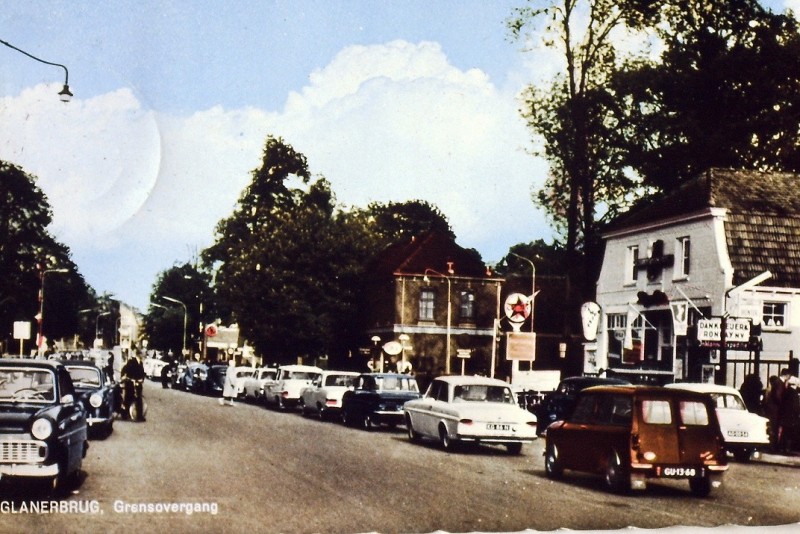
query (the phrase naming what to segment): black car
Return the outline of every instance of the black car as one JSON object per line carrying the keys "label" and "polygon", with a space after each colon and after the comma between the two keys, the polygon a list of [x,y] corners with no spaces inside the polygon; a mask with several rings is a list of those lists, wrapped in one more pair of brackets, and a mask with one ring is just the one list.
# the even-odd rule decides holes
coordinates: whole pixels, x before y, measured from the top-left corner
{"label": "black car", "polygon": [[83,404],[87,417],[88,428],[90,437],[107,437],[113,430],[114,415],[118,401],[120,397],[119,385],[110,380],[105,371],[90,361],[74,360],[61,362],[67,369],[72,379],[76,395]]}
{"label": "black car", "polygon": [[408,401],[422,397],[414,377],[406,374],[386,373],[367,373],[358,376],[355,381],[353,390],[345,392],[342,399],[341,417],[345,425],[352,426],[360,426],[368,430],[380,424],[386,424],[392,427],[402,423],[404,419],[403,405]]}
{"label": "black car", "polygon": [[569,416],[574,408],[577,393],[588,387],[602,385],[630,385],[629,381],[622,379],[594,377],[570,377],[560,381],[556,389],[544,397],[542,401],[534,410],[537,420],[537,435],[542,436],[550,424],[556,421],[564,419]]}
{"label": "black car", "polygon": [[210,366],[208,369],[205,384],[205,389],[203,393],[214,396],[222,396],[229,365],[224,365],[216,364]]}
{"label": "black car", "polygon": [[62,364],[55,361],[24,359],[0,359],[0,477],[12,479],[19,478],[49,481],[54,488],[62,487],[78,477],[88,447],[86,414],[81,402],[77,397],[69,372]]}
{"label": "black car", "polygon": [[178,373],[176,381],[173,387],[179,389],[196,393],[205,393],[205,384],[208,373],[208,367],[203,363],[192,362],[178,368]]}

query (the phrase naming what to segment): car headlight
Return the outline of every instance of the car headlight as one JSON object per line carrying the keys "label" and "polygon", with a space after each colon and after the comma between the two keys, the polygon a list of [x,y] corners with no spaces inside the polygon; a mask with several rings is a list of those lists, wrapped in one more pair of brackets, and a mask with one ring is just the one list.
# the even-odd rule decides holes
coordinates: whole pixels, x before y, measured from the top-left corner
{"label": "car headlight", "polygon": [[101,406],[102,404],[102,395],[99,393],[94,393],[90,396],[89,401],[92,407],[97,408]]}
{"label": "car headlight", "polygon": [[33,436],[37,439],[43,440],[48,438],[52,434],[53,428],[51,421],[45,418],[39,418],[34,421],[31,431]]}

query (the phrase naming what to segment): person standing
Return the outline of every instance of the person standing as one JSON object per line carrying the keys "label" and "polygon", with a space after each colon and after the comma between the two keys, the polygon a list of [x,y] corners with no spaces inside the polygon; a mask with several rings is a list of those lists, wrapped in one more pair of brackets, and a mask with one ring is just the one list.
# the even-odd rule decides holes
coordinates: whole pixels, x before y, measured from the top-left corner
{"label": "person standing", "polygon": [[792,452],[800,425],[800,395],[797,388],[797,379],[793,377],[788,369],[784,369],[781,373],[781,381],[783,385],[782,397],[778,408],[777,421],[777,443],[779,452],[788,453]]}
{"label": "person standing", "polygon": [[763,407],[765,417],[769,419],[770,439],[772,450],[778,451],[778,416],[785,386],[782,380],[776,375],[771,375],[768,380],[768,385],[764,396]]}
{"label": "person standing", "polygon": [[219,400],[220,405],[224,405],[226,399],[228,400],[230,405],[234,407],[234,399],[236,396],[235,373],[235,363],[234,359],[231,359],[226,373],[222,396]]}

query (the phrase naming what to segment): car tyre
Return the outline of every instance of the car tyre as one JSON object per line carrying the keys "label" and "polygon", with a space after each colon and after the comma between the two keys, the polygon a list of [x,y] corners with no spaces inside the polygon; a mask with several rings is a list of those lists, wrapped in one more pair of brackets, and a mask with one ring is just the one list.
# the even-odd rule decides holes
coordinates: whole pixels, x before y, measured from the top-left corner
{"label": "car tyre", "polygon": [[555,479],[561,478],[563,474],[563,466],[560,459],[557,447],[551,443],[547,445],[545,456],[545,471],[548,478]]}
{"label": "car tyre", "polygon": [[630,489],[630,478],[617,453],[613,451],[609,456],[606,463],[605,480],[606,484],[610,491],[617,493],[623,493]]}
{"label": "car tyre", "polygon": [[376,426],[370,414],[365,414],[362,419],[362,426],[364,430],[368,431],[372,431]]}
{"label": "car tyre", "polygon": [[711,490],[711,482],[709,476],[703,476],[699,477],[690,478],[689,481],[690,489],[693,495],[697,497],[706,497],[710,494]]}
{"label": "car tyre", "polygon": [[521,454],[523,444],[518,442],[516,443],[510,443],[506,445],[507,451],[510,455],[517,455]]}
{"label": "car tyre", "polygon": [[440,424],[439,429],[439,433],[440,443],[443,449],[447,451],[453,451],[455,448],[455,444],[451,437],[450,437],[446,427],[444,424]]}
{"label": "car tyre", "polygon": [[409,440],[416,443],[421,441],[421,436],[413,427],[410,416],[406,416],[406,424],[407,432]]}

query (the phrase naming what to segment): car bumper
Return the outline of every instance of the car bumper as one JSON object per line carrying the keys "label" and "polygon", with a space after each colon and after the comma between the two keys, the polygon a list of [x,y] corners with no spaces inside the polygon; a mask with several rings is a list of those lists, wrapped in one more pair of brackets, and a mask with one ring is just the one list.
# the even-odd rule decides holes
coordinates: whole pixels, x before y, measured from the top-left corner
{"label": "car bumper", "polygon": [[491,443],[496,444],[519,443],[531,443],[537,438],[529,436],[489,436],[466,434],[457,434],[456,439],[460,441],[469,442]]}
{"label": "car bumper", "polygon": [[5,476],[16,477],[41,478],[50,478],[58,475],[59,471],[59,464],[51,464],[47,465],[41,464],[0,464],[0,478]]}
{"label": "car bumper", "polygon": [[378,423],[389,424],[399,424],[404,422],[404,411],[372,411],[371,414],[373,421]]}
{"label": "car bumper", "polygon": [[90,428],[97,425],[106,425],[111,422],[113,418],[109,416],[110,417],[87,417],[87,423]]}
{"label": "car bumper", "polygon": [[682,466],[642,464],[631,464],[631,475],[632,479],[642,478],[649,479],[655,478],[672,479],[685,479],[708,476],[713,480],[721,481],[722,476],[728,468],[728,465],[708,465],[700,466],[696,465]]}

